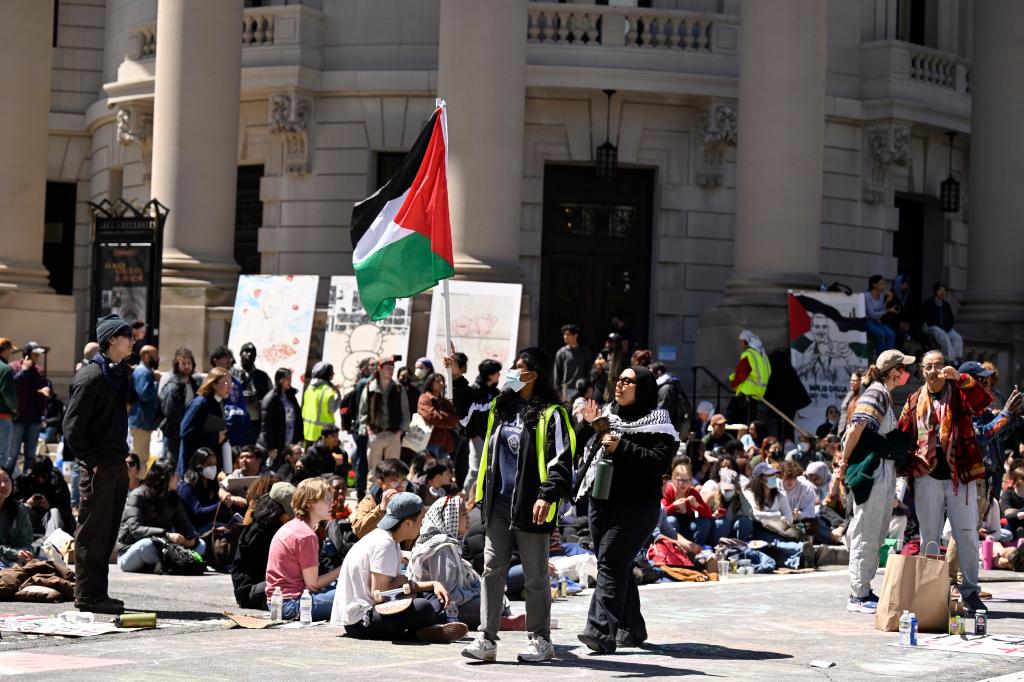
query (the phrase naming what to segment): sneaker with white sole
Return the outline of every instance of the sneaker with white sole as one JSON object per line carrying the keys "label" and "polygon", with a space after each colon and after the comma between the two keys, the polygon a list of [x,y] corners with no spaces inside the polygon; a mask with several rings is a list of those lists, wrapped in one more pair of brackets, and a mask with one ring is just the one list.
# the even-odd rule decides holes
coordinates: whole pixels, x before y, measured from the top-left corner
{"label": "sneaker with white sole", "polygon": [[865,597],[850,596],[848,601],[847,608],[849,612],[873,614],[877,611],[877,597],[873,597],[872,593]]}
{"label": "sneaker with white sole", "polygon": [[548,661],[554,658],[554,649],[550,641],[542,636],[530,635],[528,645],[526,649],[517,655],[517,660],[525,662],[541,662]]}
{"label": "sneaker with white sole", "polygon": [[479,633],[472,643],[468,646],[462,649],[462,656],[476,660],[491,662],[496,661],[497,646],[495,642],[487,638],[484,633]]}

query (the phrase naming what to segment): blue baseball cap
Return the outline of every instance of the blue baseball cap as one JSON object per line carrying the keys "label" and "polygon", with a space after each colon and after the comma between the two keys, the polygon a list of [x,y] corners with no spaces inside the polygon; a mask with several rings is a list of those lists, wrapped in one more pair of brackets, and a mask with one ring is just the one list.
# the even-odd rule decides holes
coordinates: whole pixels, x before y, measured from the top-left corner
{"label": "blue baseball cap", "polygon": [[974,361],[967,361],[960,365],[958,369],[961,374],[967,374],[975,378],[985,378],[994,374],[993,370],[986,369],[980,362]]}
{"label": "blue baseball cap", "polygon": [[415,516],[421,512],[423,508],[422,498],[413,493],[403,492],[396,495],[389,501],[386,512],[377,525],[378,528],[385,530],[392,530],[407,518]]}

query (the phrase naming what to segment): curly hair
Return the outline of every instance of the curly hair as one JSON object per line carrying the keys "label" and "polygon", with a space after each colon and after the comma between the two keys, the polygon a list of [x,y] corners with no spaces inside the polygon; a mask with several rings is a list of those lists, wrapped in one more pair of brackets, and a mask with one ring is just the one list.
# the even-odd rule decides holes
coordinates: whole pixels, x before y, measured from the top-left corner
{"label": "curly hair", "polygon": [[[529,347],[517,352],[516,361],[522,360],[528,369],[536,373],[533,391],[522,414],[525,425],[529,428],[535,427],[543,411],[550,405],[561,403],[553,382],[553,362],[550,355],[538,347]],[[495,408],[498,419],[507,422],[515,421],[517,413],[516,407],[519,395],[516,391],[505,388],[498,397]]]}

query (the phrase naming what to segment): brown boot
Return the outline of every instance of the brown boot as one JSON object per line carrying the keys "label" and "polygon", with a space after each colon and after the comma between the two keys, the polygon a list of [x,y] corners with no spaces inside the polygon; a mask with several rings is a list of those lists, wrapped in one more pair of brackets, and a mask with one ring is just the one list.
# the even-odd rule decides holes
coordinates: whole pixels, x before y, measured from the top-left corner
{"label": "brown boot", "polygon": [[450,643],[458,640],[465,636],[468,632],[468,628],[464,623],[458,622],[453,622],[442,625],[434,625],[421,628],[415,632],[417,640],[432,643]]}

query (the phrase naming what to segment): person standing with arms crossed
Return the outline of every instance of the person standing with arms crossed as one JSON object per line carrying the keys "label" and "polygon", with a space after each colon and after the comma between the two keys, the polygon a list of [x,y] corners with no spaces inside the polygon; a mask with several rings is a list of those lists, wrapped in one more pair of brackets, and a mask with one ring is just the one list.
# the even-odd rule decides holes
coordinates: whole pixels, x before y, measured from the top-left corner
{"label": "person standing with arms crossed", "polygon": [[96,336],[101,349],[75,375],[71,385],[63,426],[66,447],[70,449],[79,465],[81,504],[75,542],[76,562],[75,605],[78,610],[120,615],[124,609],[123,602],[108,595],[108,563],[116,541],[128,491],[128,474],[125,459],[129,451],[127,443],[128,427],[127,405],[132,396],[131,376],[125,362],[132,352],[132,326],[118,315],[109,315],[97,320]]}

